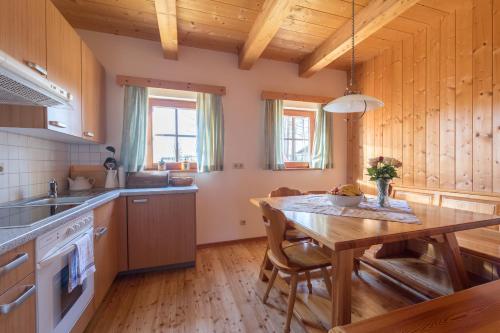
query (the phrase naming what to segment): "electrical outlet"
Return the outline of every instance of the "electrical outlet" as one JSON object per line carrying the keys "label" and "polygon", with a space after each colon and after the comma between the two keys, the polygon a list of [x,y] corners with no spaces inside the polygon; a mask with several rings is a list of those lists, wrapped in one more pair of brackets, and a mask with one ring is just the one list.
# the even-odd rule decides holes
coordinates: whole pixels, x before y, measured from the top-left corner
{"label": "electrical outlet", "polygon": [[240,226],[245,226],[246,224],[246,220],[240,220]]}
{"label": "electrical outlet", "polygon": [[5,172],[4,163],[0,163],[0,174],[3,174]]}
{"label": "electrical outlet", "polygon": [[244,164],[239,162],[235,163],[233,163],[233,169],[244,169]]}

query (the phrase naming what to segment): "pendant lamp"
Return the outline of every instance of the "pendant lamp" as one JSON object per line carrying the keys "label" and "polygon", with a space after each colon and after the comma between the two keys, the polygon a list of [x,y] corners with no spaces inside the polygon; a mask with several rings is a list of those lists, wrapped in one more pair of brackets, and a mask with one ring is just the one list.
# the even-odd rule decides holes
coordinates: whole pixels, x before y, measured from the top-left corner
{"label": "pendant lamp", "polygon": [[380,100],[374,97],[363,94],[355,89],[354,79],[355,75],[355,29],[354,0],[352,2],[352,51],[351,68],[350,83],[342,97],[330,101],[323,109],[328,112],[337,113],[354,113],[363,112],[362,117],[366,111],[373,110],[384,106],[384,103]]}

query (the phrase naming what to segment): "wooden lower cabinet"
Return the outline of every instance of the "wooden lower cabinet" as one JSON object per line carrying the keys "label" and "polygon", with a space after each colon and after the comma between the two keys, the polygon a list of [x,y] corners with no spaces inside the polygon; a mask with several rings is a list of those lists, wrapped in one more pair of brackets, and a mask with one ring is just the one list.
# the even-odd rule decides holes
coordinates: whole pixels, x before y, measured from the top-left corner
{"label": "wooden lower cabinet", "polygon": [[18,306],[12,308],[9,313],[0,315],[0,333],[10,333],[14,332],[19,333],[31,333],[36,332],[36,290],[31,291],[31,289],[35,284],[35,276],[33,272],[26,277],[0,296],[0,304],[6,304],[11,303],[20,298],[24,294],[30,294]]}
{"label": "wooden lower cabinet", "polygon": [[186,193],[184,194],[172,194],[128,197],[127,207],[128,217],[128,244],[129,266],[130,270],[149,268],[170,265],[191,263],[195,261],[196,241],[196,220],[195,193]]}
{"label": "wooden lower cabinet", "polygon": [[94,282],[95,288],[94,299],[95,307],[99,306],[119,271],[120,225],[126,223],[121,217],[120,209],[125,209],[124,204],[124,198],[119,198],[99,207],[94,210],[94,257],[96,269],[94,276]]}

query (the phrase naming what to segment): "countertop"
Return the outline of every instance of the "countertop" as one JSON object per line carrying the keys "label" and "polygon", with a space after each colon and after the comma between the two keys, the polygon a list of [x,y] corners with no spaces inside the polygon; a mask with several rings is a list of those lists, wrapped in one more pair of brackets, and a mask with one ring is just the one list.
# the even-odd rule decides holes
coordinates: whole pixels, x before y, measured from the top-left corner
{"label": "countertop", "polygon": [[159,195],[164,194],[192,193],[198,191],[196,184],[191,186],[179,187],[147,188],[135,189],[122,188],[110,190],[104,190],[101,192],[94,192],[91,194],[92,198],[82,204],[39,221],[35,224],[27,227],[19,227],[4,229],[0,229],[0,255],[29,241],[63,224],[84,213],[96,208],[121,196]]}

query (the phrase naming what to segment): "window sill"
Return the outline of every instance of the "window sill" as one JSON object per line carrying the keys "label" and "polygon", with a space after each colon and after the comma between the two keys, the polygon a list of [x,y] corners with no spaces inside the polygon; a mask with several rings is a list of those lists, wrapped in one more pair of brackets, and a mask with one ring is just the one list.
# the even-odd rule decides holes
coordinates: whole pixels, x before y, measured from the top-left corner
{"label": "window sill", "polygon": [[197,169],[183,170],[177,169],[173,169],[159,170],[156,168],[146,168],[143,170],[148,171],[170,171],[170,173],[198,173]]}
{"label": "window sill", "polygon": [[320,170],[324,170],[320,168],[286,168],[284,169],[277,169],[272,171],[299,171],[310,170],[310,171],[317,170],[315,171]]}
{"label": "window sill", "polygon": [[196,170],[192,170],[192,169],[190,170],[166,170],[171,172],[169,173],[198,173],[198,171]]}

